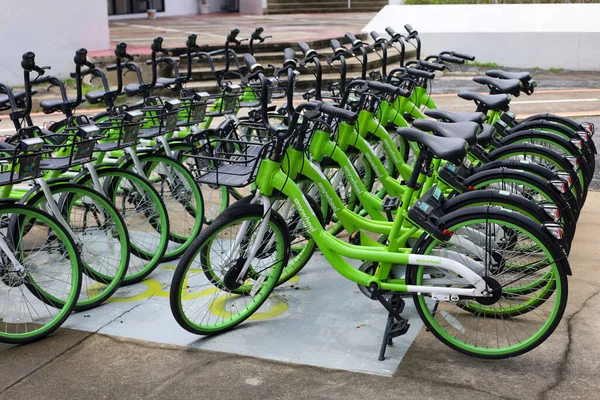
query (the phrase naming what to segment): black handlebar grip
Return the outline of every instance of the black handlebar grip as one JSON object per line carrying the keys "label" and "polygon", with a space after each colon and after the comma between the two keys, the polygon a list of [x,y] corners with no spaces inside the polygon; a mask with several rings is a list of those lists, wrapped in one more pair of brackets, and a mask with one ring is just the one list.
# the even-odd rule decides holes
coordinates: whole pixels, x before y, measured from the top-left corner
{"label": "black handlebar grip", "polygon": [[84,48],[80,48],[82,49],[77,50],[74,59],[75,64],[80,65],[85,65],[85,64],[87,61],[87,50]]}
{"label": "black handlebar grip", "polygon": [[410,24],[405,24],[404,27],[407,32],[412,35],[413,33],[417,33],[416,32]]}
{"label": "black handlebar grip", "polygon": [[394,29],[390,27],[386,27],[385,30],[388,35],[393,38],[396,34],[395,30]]}
{"label": "black handlebar grip", "polygon": [[436,75],[432,72],[421,70],[414,68],[407,68],[406,71],[407,74],[416,77],[430,79],[434,79]]}
{"label": "black handlebar grip", "polygon": [[349,32],[348,31],[345,35],[346,39],[353,45],[359,40],[355,37],[355,35]]}
{"label": "black handlebar grip", "polygon": [[115,56],[119,58],[123,58],[127,57],[127,44],[123,42],[116,44],[115,53],[114,51]]}
{"label": "black handlebar grip", "polygon": [[345,50],[344,49],[338,39],[333,39],[331,40],[330,41],[330,45],[333,51],[336,53],[341,50]]}
{"label": "black handlebar grip", "polygon": [[421,60],[417,62],[419,63],[418,64],[426,68],[434,70],[441,71],[445,69],[446,67],[445,65],[437,63],[434,63],[426,61]]}
{"label": "black handlebar grip", "polygon": [[153,44],[151,46],[152,51],[157,52],[162,50],[162,45],[163,39],[162,37],[158,37],[153,40]]}
{"label": "black handlebar grip", "polygon": [[403,94],[404,90],[400,88],[393,85],[388,84],[374,81],[367,81],[367,86],[371,89],[380,92],[392,95],[399,95]]}
{"label": "black handlebar grip", "polygon": [[37,78],[34,83],[37,84],[42,84],[50,82],[50,81],[53,77],[49,75],[45,75]]}
{"label": "black handlebar grip", "polygon": [[309,51],[311,50],[310,46],[308,46],[308,44],[304,42],[299,42],[298,44],[300,49],[305,56],[306,56]]}
{"label": "black handlebar grip", "polygon": [[294,61],[295,59],[296,58],[294,49],[290,48],[285,48],[284,51],[284,56],[285,58],[284,63],[288,61],[289,60]]}
{"label": "black handlebar grip", "polygon": [[236,39],[240,31],[238,30],[240,29],[234,29],[228,34],[227,39],[227,41],[230,42],[237,42],[237,39]]}
{"label": "black handlebar grip", "polygon": [[379,34],[375,31],[371,31],[370,34],[370,35],[375,42],[376,42],[381,39]]}
{"label": "black handlebar grip", "polygon": [[189,48],[193,48],[197,46],[196,44],[197,36],[196,34],[192,34],[188,36],[188,40],[186,42],[186,46]]}
{"label": "black handlebar grip", "polygon": [[464,59],[468,61],[473,61],[475,60],[475,56],[473,56],[466,54],[454,52],[452,52],[452,55],[456,57],[458,57]]}
{"label": "black handlebar grip", "polygon": [[246,65],[250,70],[252,70],[254,66],[259,65],[256,60],[254,56],[250,54],[246,53],[247,54],[244,54],[243,58]]}
{"label": "black handlebar grip", "polygon": [[24,70],[28,72],[31,72],[35,67],[35,54],[32,52],[28,52],[24,54],[23,53],[21,65]]}
{"label": "black handlebar grip", "polygon": [[466,59],[461,58],[446,54],[442,54],[441,56],[440,54],[440,59],[445,62],[457,64],[464,64],[465,60]]}
{"label": "black handlebar grip", "polygon": [[333,105],[326,103],[322,103],[320,106],[320,111],[326,114],[343,120],[351,123],[355,122],[358,114],[354,112],[333,106]]}

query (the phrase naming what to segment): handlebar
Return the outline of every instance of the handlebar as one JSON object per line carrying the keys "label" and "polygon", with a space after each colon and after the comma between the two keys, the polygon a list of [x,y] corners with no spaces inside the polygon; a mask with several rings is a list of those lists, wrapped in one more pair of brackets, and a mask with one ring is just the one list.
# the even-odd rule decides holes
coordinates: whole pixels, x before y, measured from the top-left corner
{"label": "handlebar", "polygon": [[342,54],[346,53],[348,49],[341,45],[341,44],[338,39],[333,39],[331,40],[330,41],[330,45],[335,55]]}
{"label": "handlebar", "polygon": [[258,63],[253,55],[246,53],[243,57],[245,63],[248,68],[250,74],[252,74],[258,71],[263,71],[264,69],[262,65]]}
{"label": "handlebar", "polygon": [[[341,108],[336,107],[328,103],[321,103],[316,105],[315,109],[323,113],[333,117],[338,118],[350,123],[354,123],[359,115],[352,111]],[[309,103],[315,103],[314,101]]]}
{"label": "handlebar", "polygon": [[345,38],[351,43],[353,47],[356,47],[362,45],[363,43],[361,40],[357,39],[355,35],[349,32],[348,31],[345,35]]}
{"label": "handlebar", "polygon": [[475,60],[475,56],[473,56],[466,54],[456,52],[452,51],[451,54],[456,57],[461,58],[467,61],[473,61]]}
{"label": "handlebar", "polygon": [[288,48],[284,49],[284,57],[285,59],[283,65],[285,66],[290,64],[288,63],[293,63],[294,67],[296,64],[296,60],[295,62],[296,57],[295,52],[292,48]]}
{"label": "handlebar", "polygon": [[419,33],[409,24],[405,24],[404,26],[405,30],[409,33],[409,36],[413,37]]}

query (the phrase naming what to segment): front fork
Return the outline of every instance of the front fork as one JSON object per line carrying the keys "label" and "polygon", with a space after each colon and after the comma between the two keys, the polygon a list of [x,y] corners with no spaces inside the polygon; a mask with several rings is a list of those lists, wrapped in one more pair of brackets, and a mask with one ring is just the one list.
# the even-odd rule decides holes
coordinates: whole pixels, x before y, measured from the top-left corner
{"label": "front fork", "polygon": [[[258,229],[257,235],[251,248],[249,253],[246,255],[246,259],[244,265],[239,274],[236,280],[238,284],[243,284],[245,276],[251,264],[251,263],[262,244],[262,240],[266,234],[272,210],[270,199],[266,196],[262,195],[258,189],[257,190],[251,204],[262,203],[264,212],[262,220]],[[230,251],[228,259],[231,260],[244,239],[248,230],[250,224],[248,221],[244,221],[241,228],[236,237],[234,245]],[[273,237],[270,241],[276,240]]]}

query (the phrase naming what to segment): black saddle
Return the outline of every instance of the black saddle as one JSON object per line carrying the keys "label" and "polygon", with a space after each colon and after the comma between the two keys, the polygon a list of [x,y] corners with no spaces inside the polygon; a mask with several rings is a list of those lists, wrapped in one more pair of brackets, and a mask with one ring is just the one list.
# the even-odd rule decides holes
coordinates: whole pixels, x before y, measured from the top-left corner
{"label": "black saddle", "polygon": [[495,132],[495,128],[491,125],[487,124],[483,124],[483,128],[482,130],[477,137],[477,143],[483,147],[483,148],[487,148],[491,143],[493,139],[493,136]]}
{"label": "black saddle", "polygon": [[[66,108],[74,108],[77,101],[76,99],[69,99],[65,103],[62,98],[58,99],[57,97],[52,99],[46,99],[41,101],[40,106],[45,114],[49,114],[57,111],[61,111],[63,106],[66,106]],[[86,100],[81,100],[84,101]]]}
{"label": "black saddle", "polygon": [[444,122],[463,122],[468,121],[475,122],[481,124],[487,119],[486,115],[480,112],[457,112],[435,109],[429,109],[425,111],[425,115],[426,115],[437,120],[440,120]]}
{"label": "black saddle", "polygon": [[[9,98],[7,94],[0,94],[0,108],[9,107],[10,107],[9,100]],[[19,102],[24,100],[26,96],[26,92],[24,91],[20,91],[16,92],[13,92],[13,96],[14,96],[16,101]],[[32,91],[32,95],[33,95],[39,92],[38,91],[34,89]]]}
{"label": "black saddle", "polygon": [[398,128],[396,132],[402,137],[410,141],[418,143],[431,151],[435,157],[451,161],[455,161],[464,158],[467,154],[468,143],[465,140],[457,138],[447,138],[435,136],[414,128]]}
{"label": "black saddle", "polygon": [[[139,94],[142,92],[140,83],[130,83],[132,84],[127,84],[124,88],[125,93],[129,96],[134,96]],[[153,91],[155,89],[161,89],[165,86],[157,81],[156,85],[153,87]]]}
{"label": "black saddle", "polygon": [[91,104],[95,104],[99,103],[103,100],[106,93],[107,92],[103,89],[97,89],[99,90],[95,90],[88,92],[85,96],[87,101]]}
{"label": "black saddle", "polygon": [[177,82],[177,78],[170,78],[164,77],[161,77],[157,78],[157,83],[162,85],[165,87],[175,84]]}
{"label": "black saddle", "polygon": [[517,79],[501,79],[488,76],[480,76],[473,78],[474,82],[486,85],[489,87],[492,94],[502,93],[505,94],[511,94],[515,96],[520,96],[521,81]]}
{"label": "black saddle", "polygon": [[425,131],[429,131],[433,133],[437,136],[448,138],[457,138],[465,140],[470,146],[472,146],[477,143],[477,134],[480,129],[480,125],[474,122],[467,122],[469,121],[453,123],[438,122],[431,120],[415,120],[412,125],[416,128]]}
{"label": "black saddle", "polygon": [[501,70],[490,70],[486,71],[486,75],[491,77],[505,79],[517,79],[521,81],[524,85],[528,83],[532,78],[529,72],[508,72]]}
{"label": "black saddle", "polygon": [[510,99],[508,95],[504,94],[498,94],[486,95],[473,92],[461,92],[457,95],[460,97],[467,100],[472,100],[480,107],[496,111],[508,111],[509,107]]}

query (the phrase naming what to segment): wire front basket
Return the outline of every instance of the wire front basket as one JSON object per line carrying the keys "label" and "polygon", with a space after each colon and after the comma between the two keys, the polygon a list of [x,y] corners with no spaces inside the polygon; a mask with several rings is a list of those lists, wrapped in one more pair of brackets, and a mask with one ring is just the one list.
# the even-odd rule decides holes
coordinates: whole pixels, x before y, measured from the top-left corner
{"label": "wire front basket", "polygon": [[177,128],[178,117],[180,112],[181,102],[175,99],[176,100],[168,100],[163,104],[143,107],[140,111],[143,112],[145,121],[138,133],[139,137],[145,139],[152,138],[174,132]]}
{"label": "wire front basket", "polygon": [[259,138],[255,137],[239,140],[212,138],[204,138],[192,144],[192,149],[185,155],[194,159],[195,165],[196,179],[199,183],[218,186],[237,187],[244,187],[254,181],[260,162],[273,144],[272,138]]}
{"label": "wire front basket", "polygon": [[135,146],[138,141],[138,135],[141,124],[144,122],[144,114],[136,109],[132,111],[128,111],[120,115],[114,116],[96,124],[101,129],[101,133],[103,137],[95,147],[95,151],[100,152],[105,152]]}
{"label": "wire front basket", "polygon": [[6,150],[4,149],[0,151],[0,186],[11,185],[30,180],[43,176],[43,172],[40,171],[40,166],[43,156],[51,153],[51,150],[43,150],[44,142],[40,139],[25,139],[18,143],[14,150]]}
{"label": "wire front basket", "polygon": [[206,115],[207,110],[208,102],[203,99],[199,99],[192,97],[180,99],[181,103],[181,107],[178,118],[177,126],[182,127],[186,127],[196,125],[204,122]]}

